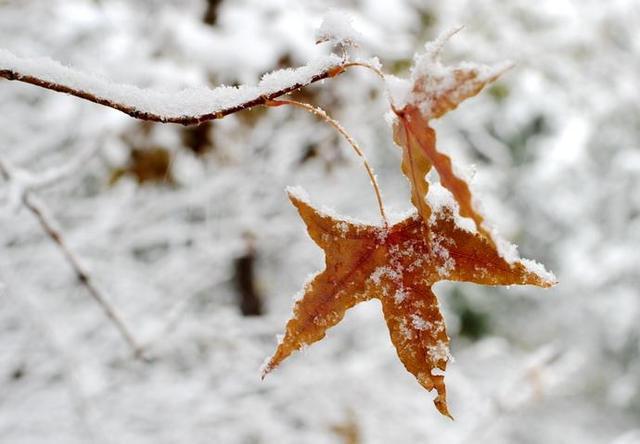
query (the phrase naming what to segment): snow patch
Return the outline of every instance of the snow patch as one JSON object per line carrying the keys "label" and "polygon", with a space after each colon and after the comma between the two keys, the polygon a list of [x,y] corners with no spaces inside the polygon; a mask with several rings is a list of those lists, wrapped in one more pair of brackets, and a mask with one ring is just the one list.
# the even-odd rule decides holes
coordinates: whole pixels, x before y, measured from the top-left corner
{"label": "snow patch", "polygon": [[459,205],[455,200],[451,192],[439,183],[429,183],[429,191],[426,197],[426,201],[431,208],[432,212],[429,223],[434,224],[437,218],[440,218],[448,212],[452,215],[455,225],[459,228],[470,233],[477,233],[475,223],[471,218],[462,217],[459,212]]}
{"label": "snow patch", "polygon": [[382,278],[386,277],[393,281],[397,281],[401,278],[401,274],[396,270],[388,266],[383,266],[378,268],[371,274],[370,278],[376,285],[380,285]]}
{"label": "snow patch", "polygon": [[488,83],[513,65],[510,61],[493,66],[464,62],[451,66],[443,66],[440,61],[440,54],[445,43],[463,27],[458,26],[445,31],[438,36],[433,42],[426,42],[423,53],[414,55],[414,60],[409,79],[401,79],[388,75],[387,84],[387,90],[391,101],[397,109],[401,109],[408,105],[417,105],[424,116],[428,118],[438,115],[438,103],[445,94],[448,98],[448,102],[454,106],[465,98],[473,94],[479,84]]}
{"label": "snow patch", "polygon": [[411,315],[412,320],[412,324],[414,328],[421,331],[428,330],[431,328],[430,323],[419,316],[414,314]]}
{"label": "snow patch", "polygon": [[497,230],[494,228],[490,230],[490,234],[493,241],[496,246],[497,251],[500,257],[504,259],[508,263],[511,265],[521,260],[518,250],[517,245],[511,243],[500,236]]}
{"label": "snow patch", "polygon": [[444,341],[437,341],[435,345],[429,346],[427,348],[427,353],[430,359],[434,361],[443,361],[447,362],[448,361],[453,360],[448,346]]}
{"label": "snow patch", "polygon": [[521,259],[520,261],[526,269],[528,271],[532,273],[549,282],[557,282],[557,278],[553,272],[546,270],[543,264],[537,262],[533,260],[527,259]]}
{"label": "snow patch", "polygon": [[318,58],[299,68],[278,70],[264,75],[257,86],[223,86],[213,89],[202,87],[184,89],[180,91],[170,92],[143,89],[135,86],[115,83],[101,76],[79,71],[46,57],[30,58],[19,57],[8,51],[0,48],[0,70],[7,70],[41,79],[47,82],[63,85],[72,89],[87,92],[103,100],[127,106],[140,112],[156,114],[168,118],[175,118],[215,113],[236,107],[242,104],[282,90],[308,84],[314,76],[343,64],[342,58],[334,54]]}
{"label": "snow patch", "polygon": [[362,39],[362,35],[358,31],[353,28],[353,18],[344,11],[333,9],[327,12],[324,16],[321,25],[316,31],[315,35],[317,43],[326,42],[330,42],[334,45],[351,46],[357,46]]}
{"label": "snow patch", "polygon": [[348,233],[349,229],[349,225],[346,222],[342,221],[344,222],[339,222],[336,226],[337,228],[340,232],[342,236],[343,237],[345,237]]}
{"label": "snow patch", "polygon": [[447,242],[453,242],[441,235],[431,232],[431,238],[432,250],[438,258],[442,261],[442,265],[438,266],[436,269],[439,275],[443,277],[448,276],[455,266],[455,260],[451,257],[448,249],[443,244]]}
{"label": "snow patch", "polygon": [[310,205],[310,199],[308,194],[304,188],[300,186],[287,186],[286,189],[287,194],[292,197],[303,202],[304,203]]}
{"label": "snow patch", "polygon": [[[402,109],[410,102],[412,87],[411,81],[407,79],[403,79],[393,75],[386,75],[385,77],[386,89],[389,100],[395,109]],[[384,115],[389,124],[393,124],[395,118],[397,118],[393,112],[390,112]]]}
{"label": "snow patch", "polygon": [[406,321],[406,319],[402,319],[400,325],[400,331],[403,336],[406,340],[410,340],[413,338],[413,334],[412,330],[408,328]]}
{"label": "snow patch", "polygon": [[406,292],[402,289],[398,289],[394,295],[394,302],[397,304],[401,304],[407,297],[408,296]]}

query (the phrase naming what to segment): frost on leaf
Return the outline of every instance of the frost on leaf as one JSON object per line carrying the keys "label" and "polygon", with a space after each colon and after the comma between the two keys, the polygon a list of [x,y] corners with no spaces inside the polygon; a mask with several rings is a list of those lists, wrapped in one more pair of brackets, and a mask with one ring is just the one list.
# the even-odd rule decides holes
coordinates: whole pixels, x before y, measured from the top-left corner
{"label": "frost on leaf", "polygon": [[477,228],[489,241],[493,242],[490,232],[483,225],[483,218],[473,205],[471,192],[466,182],[455,174],[453,165],[449,156],[436,149],[436,134],[429,124],[430,119],[437,118],[458,106],[462,101],[479,93],[485,85],[492,82],[512,65],[504,64],[494,67],[465,63],[450,67],[442,65],[440,61],[440,53],[444,44],[459,29],[454,29],[444,33],[433,42],[426,44],[424,53],[415,57],[410,79],[393,79],[394,89],[397,93],[392,95],[394,110],[396,117],[393,127],[394,141],[402,150],[402,170],[411,184],[412,202],[425,222],[431,215],[431,210],[424,202],[430,187],[425,176],[433,165],[438,173],[442,185],[451,192],[459,206],[460,216],[472,219],[475,223]]}
{"label": "frost on leaf", "polygon": [[[357,223],[314,208],[301,191],[289,194],[307,227],[309,235],[325,251],[325,269],[305,285],[302,297],[295,302],[291,319],[287,323],[284,337],[265,366],[263,375],[275,368],[293,352],[322,339],[328,330],[343,318],[347,310],[360,302],[375,298],[380,300],[392,342],[402,363],[426,390],[436,390],[435,406],[444,415],[450,416],[446,402],[445,371],[451,357],[445,323],[431,286],[442,280],[462,281],[485,285],[533,285],[550,288],[555,282],[554,276],[537,263],[520,259],[515,252],[485,227],[483,218],[473,207],[471,190],[463,178],[456,175],[450,158],[436,149],[436,136],[428,121],[456,107],[463,100],[476,94],[506,68],[491,68],[467,63],[452,67],[441,66],[439,54],[444,42],[454,33],[450,31],[426,46],[425,53],[416,57],[410,80],[392,79],[390,89],[394,119],[393,138],[402,151],[402,171],[411,183],[411,200],[418,212],[394,224],[381,227]],[[437,170],[441,183],[431,188],[426,176],[432,166]]]}
{"label": "frost on leaf", "polygon": [[444,373],[450,357],[448,350],[449,339],[436,297],[432,291],[432,285],[441,280],[463,281],[486,285],[503,285],[526,284],[548,287],[554,283],[535,271],[530,271],[520,260],[510,264],[502,258],[494,246],[482,235],[458,227],[451,212],[445,209],[427,221],[413,215],[387,228],[386,236],[380,236],[381,227],[360,224],[318,211],[307,201],[290,193],[290,198],[307,226],[309,236],[325,251],[325,269],[305,285],[304,294],[295,303],[292,316],[286,326],[284,338],[278,345],[274,354],[263,368],[264,375],[276,367],[292,353],[322,339],[329,328],[337,324],[344,316],[347,310],[360,302],[376,298],[381,301],[384,316],[390,332],[391,339],[404,366],[425,389],[436,390],[435,406],[443,414],[449,416],[446,400]]}

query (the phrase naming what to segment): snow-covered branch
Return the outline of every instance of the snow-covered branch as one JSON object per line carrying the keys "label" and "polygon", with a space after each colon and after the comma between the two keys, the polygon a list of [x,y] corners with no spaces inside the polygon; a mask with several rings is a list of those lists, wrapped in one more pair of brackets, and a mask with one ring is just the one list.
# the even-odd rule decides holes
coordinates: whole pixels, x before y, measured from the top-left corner
{"label": "snow-covered branch", "polygon": [[31,84],[47,89],[68,94],[105,106],[115,109],[141,120],[192,125],[220,118],[233,113],[258,106],[311,84],[337,75],[343,72],[347,63],[345,59],[334,54],[319,58],[295,69],[284,69],[265,74],[256,86],[221,86],[214,89],[204,88],[190,88],[175,92],[163,92],[143,89],[130,85],[116,84],[102,77],[73,69],[48,58],[25,58],[19,57],[4,49],[0,49],[0,77]]}
{"label": "snow-covered branch", "polygon": [[[57,224],[46,206],[30,191],[35,186],[43,184],[23,170],[19,169],[0,159],[0,176],[8,182],[15,198],[35,216],[43,230],[47,235],[59,248],[67,262],[73,269],[79,282],[86,288],[89,294],[101,308],[107,317],[114,325],[132,350],[135,357],[142,357],[142,348],[137,342],[123,320],[109,302],[105,295],[95,283],[91,275],[76,253],[70,248]],[[52,183],[68,175],[77,166],[75,161],[69,166],[62,167],[45,175],[45,181]],[[82,155],[83,161],[86,156]]]}

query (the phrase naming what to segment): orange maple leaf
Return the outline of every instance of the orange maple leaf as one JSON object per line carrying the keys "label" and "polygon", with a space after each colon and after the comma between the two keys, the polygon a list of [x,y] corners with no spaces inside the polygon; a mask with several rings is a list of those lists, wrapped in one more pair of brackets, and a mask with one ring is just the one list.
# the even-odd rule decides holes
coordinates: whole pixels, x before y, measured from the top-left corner
{"label": "orange maple leaf", "polygon": [[466,182],[455,174],[452,162],[449,156],[437,150],[435,131],[429,126],[429,120],[438,118],[457,107],[465,99],[475,96],[488,84],[496,80],[502,73],[511,68],[512,63],[504,63],[493,67],[468,63],[464,63],[457,66],[443,66],[440,61],[440,53],[447,40],[462,28],[454,28],[440,35],[435,41],[427,43],[424,53],[416,56],[410,79],[406,80],[394,79],[395,82],[402,82],[406,90],[392,107],[396,117],[393,127],[394,142],[402,149],[402,171],[410,182],[412,202],[424,220],[430,218],[430,208],[424,203],[429,187],[426,177],[432,166],[437,170],[442,185],[450,191],[459,205],[461,216],[471,218],[480,232],[490,243],[495,242],[484,224],[484,217],[473,207],[472,194]]}
{"label": "orange maple leaf", "polygon": [[487,285],[529,284],[549,288],[553,283],[543,275],[530,270],[521,262],[508,263],[482,235],[459,227],[450,208],[444,207],[439,211],[434,211],[427,224],[416,214],[387,228],[360,224],[323,214],[314,208],[303,198],[289,191],[290,198],[307,226],[309,235],[325,252],[326,268],[306,284],[303,296],[295,304],[292,317],[287,324],[285,334],[272,357],[263,368],[263,377],[293,352],[322,339],[329,328],[337,324],[344,317],[345,311],[360,302],[376,298],[381,301],[384,316],[399,357],[405,366],[427,390],[436,389],[435,405],[442,414],[450,416],[447,406],[444,374],[449,358],[446,328],[437,300],[431,288],[437,282],[443,280],[463,281]]}
{"label": "orange maple leaf", "polygon": [[[392,341],[405,367],[426,390],[436,390],[435,405],[442,414],[450,417],[447,405],[444,375],[449,358],[449,337],[432,286],[440,280],[463,281],[486,285],[531,285],[549,287],[556,283],[553,275],[531,261],[517,259],[517,255],[501,253],[502,245],[484,225],[484,219],[473,206],[471,190],[466,182],[455,173],[451,159],[436,149],[436,136],[428,121],[456,108],[464,100],[477,94],[486,84],[495,80],[509,66],[491,67],[468,64],[448,68],[440,64],[439,53],[454,29],[426,46],[425,54],[416,57],[410,81],[395,79],[401,95],[392,98],[392,108],[396,116],[394,124],[394,140],[403,151],[401,168],[411,184],[411,201],[418,211],[415,215],[389,226],[378,198],[385,225],[380,227],[355,223],[321,213],[303,199],[290,192],[290,197],[307,226],[309,235],[325,252],[326,268],[305,285],[303,296],[295,304],[283,338],[263,370],[263,376],[277,366],[293,352],[322,339],[328,329],[340,321],[347,310],[360,302],[375,298],[380,300]],[[437,171],[443,188],[438,199],[428,199],[433,195],[426,177],[433,165]],[[368,170],[378,197],[379,193],[373,174]]]}

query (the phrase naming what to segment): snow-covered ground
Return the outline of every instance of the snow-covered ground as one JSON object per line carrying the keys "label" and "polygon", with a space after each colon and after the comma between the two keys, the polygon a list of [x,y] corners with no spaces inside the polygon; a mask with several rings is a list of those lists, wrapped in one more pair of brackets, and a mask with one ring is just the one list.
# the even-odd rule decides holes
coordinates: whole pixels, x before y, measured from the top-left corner
{"label": "snow-covered ground", "polygon": [[[553,289],[480,287],[466,284],[438,284],[436,291],[445,310],[455,361],[446,372],[453,422],[438,414],[427,394],[397,360],[377,301],[359,305],[321,342],[292,357],[261,382],[259,367],[272,352],[291,310],[292,300],[308,276],[323,266],[322,252],[308,237],[284,190],[288,185],[303,185],[313,200],[355,218],[377,222],[377,205],[360,161],[330,127],[300,109],[281,107],[237,113],[194,131],[175,125],[145,124],[108,108],[25,84],[0,80],[0,159],[28,172],[36,181],[33,192],[46,205],[72,248],[149,354],[149,362],[138,362],[31,213],[15,203],[16,187],[0,182],[0,443],[608,443],[640,443],[640,10],[637,0],[566,0],[330,1],[223,0],[208,12],[206,1],[0,0],[0,48],[22,57],[48,57],[116,83],[154,89],[167,97],[183,89],[257,83],[265,72],[327,58],[331,44],[314,45],[322,16],[330,5],[348,8],[358,33],[355,57],[379,57],[386,72],[405,77],[413,54],[442,30],[461,24],[466,27],[447,44],[442,57],[448,62],[516,63],[497,83],[435,123],[439,147],[471,172],[485,214],[504,237],[518,244],[522,255],[538,260],[554,271],[561,283]],[[367,69],[354,69],[306,89],[295,97],[323,107],[356,137],[375,168],[387,208],[396,214],[410,210],[409,192],[385,116],[388,106],[381,81]],[[238,303],[237,260],[255,249],[255,290],[264,304],[263,316],[242,316]],[[46,179],[70,165],[77,167],[59,181]]]}

